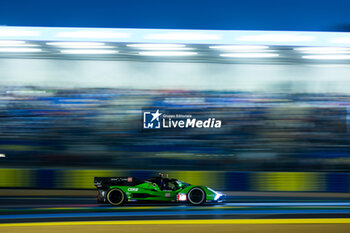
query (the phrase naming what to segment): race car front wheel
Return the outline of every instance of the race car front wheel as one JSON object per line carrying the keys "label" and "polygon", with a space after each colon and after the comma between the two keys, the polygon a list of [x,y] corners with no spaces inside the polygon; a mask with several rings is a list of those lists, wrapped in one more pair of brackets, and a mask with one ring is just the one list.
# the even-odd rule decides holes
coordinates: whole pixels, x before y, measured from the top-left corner
{"label": "race car front wheel", "polygon": [[113,205],[118,206],[123,204],[125,199],[125,195],[123,191],[119,189],[113,189],[108,192],[107,197],[108,202]]}
{"label": "race car front wheel", "polygon": [[195,205],[202,205],[204,203],[206,199],[206,195],[203,189],[198,187],[193,187],[188,193],[187,198],[190,204]]}

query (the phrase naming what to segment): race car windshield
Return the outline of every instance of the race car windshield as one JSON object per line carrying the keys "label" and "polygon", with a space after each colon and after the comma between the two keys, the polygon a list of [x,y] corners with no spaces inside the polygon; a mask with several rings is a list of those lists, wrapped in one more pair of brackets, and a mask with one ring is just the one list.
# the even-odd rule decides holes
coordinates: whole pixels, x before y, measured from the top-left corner
{"label": "race car windshield", "polygon": [[190,184],[177,180],[178,181],[176,181],[179,187],[182,188],[189,186]]}

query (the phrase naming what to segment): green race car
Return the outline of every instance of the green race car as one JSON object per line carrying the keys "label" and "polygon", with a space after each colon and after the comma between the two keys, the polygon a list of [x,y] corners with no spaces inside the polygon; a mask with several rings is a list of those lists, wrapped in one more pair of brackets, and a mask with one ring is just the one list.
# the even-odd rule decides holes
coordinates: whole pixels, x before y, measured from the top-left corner
{"label": "green race car", "polygon": [[98,191],[98,197],[97,199],[99,203],[109,203],[115,206],[121,205],[127,202],[177,202],[188,203],[194,205],[201,205],[207,202],[222,202],[224,198],[223,194],[205,186],[197,186],[185,183],[176,179],[163,178],[163,176],[155,177],[144,180],[140,180],[133,177],[94,177],[94,183]]}

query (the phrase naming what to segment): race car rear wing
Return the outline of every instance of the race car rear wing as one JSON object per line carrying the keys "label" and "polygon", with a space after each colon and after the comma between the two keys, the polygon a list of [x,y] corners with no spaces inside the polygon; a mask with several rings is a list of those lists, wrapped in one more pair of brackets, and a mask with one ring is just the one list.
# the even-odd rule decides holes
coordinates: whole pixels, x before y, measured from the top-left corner
{"label": "race car rear wing", "polygon": [[94,177],[94,185],[98,188],[103,188],[101,189],[108,188],[111,186],[133,186],[141,182],[137,179],[133,177]]}

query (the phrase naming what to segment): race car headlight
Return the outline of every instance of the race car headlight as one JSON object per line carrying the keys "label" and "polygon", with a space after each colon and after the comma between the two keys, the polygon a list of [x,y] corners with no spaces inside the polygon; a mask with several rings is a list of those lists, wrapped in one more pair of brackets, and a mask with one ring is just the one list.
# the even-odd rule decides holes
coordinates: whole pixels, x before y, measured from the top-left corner
{"label": "race car headlight", "polygon": [[214,201],[216,201],[221,197],[224,195],[225,194],[223,194],[212,189],[208,187],[208,190],[214,193],[215,194]]}
{"label": "race car headlight", "polygon": [[216,195],[214,199],[216,201],[222,196],[224,195],[219,193],[217,194]]}
{"label": "race car headlight", "polygon": [[180,201],[187,201],[187,195],[183,193],[179,193],[177,196],[177,200]]}

